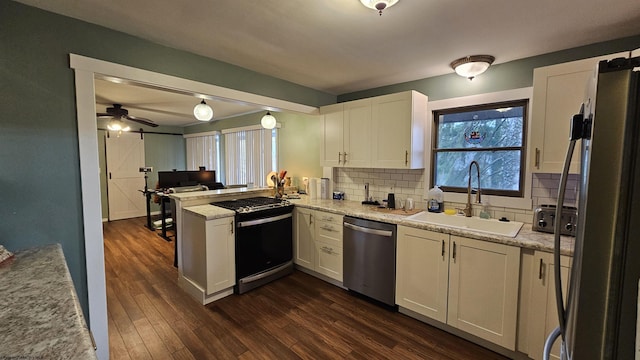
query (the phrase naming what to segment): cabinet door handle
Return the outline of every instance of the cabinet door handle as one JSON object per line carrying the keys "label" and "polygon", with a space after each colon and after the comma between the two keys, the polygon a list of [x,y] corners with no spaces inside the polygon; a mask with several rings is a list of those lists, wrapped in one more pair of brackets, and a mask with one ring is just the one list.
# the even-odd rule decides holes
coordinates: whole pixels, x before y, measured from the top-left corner
{"label": "cabinet door handle", "polygon": [[309,214],[309,224],[311,225],[313,222],[313,215],[311,214]]}
{"label": "cabinet door handle", "polygon": [[453,250],[452,252],[453,260],[457,259],[456,258],[456,243],[454,240],[453,245]]}
{"label": "cabinet door handle", "polygon": [[408,166],[408,150],[406,150],[405,153],[405,166]]}
{"label": "cabinet door handle", "polygon": [[347,160],[347,154],[348,153],[344,152],[344,157],[343,164],[346,164]]}
{"label": "cabinet door handle", "polygon": [[338,163],[339,165],[341,162],[341,154],[343,153],[339,152]]}
{"label": "cabinet door handle", "polygon": [[535,167],[538,169],[540,169],[540,150],[541,149],[537,148],[535,150]]}
{"label": "cabinet door handle", "polygon": [[333,250],[334,249],[324,246],[323,245],[322,250],[325,252],[329,254],[332,254]]}
{"label": "cabinet door handle", "polygon": [[539,279],[542,280],[543,276],[543,260],[541,257],[539,264]]}
{"label": "cabinet door handle", "polygon": [[234,224],[232,220],[230,223],[230,231],[232,235],[234,232]]}
{"label": "cabinet door handle", "polygon": [[442,242],[441,255],[444,261],[445,251],[445,242],[443,239]]}

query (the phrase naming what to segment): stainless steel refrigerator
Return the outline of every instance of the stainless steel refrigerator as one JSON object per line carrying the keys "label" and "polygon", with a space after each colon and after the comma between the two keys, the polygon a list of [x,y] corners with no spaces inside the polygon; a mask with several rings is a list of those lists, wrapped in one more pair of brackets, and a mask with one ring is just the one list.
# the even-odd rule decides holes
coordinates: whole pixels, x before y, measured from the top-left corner
{"label": "stainless steel refrigerator", "polygon": [[[555,269],[557,305],[560,326],[549,337],[545,346],[545,359],[556,336],[562,343],[561,358],[571,360],[596,359],[638,359],[636,336],[640,271],[640,79],[640,57],[600,62],[580,113],[572,118],[571,137],[558,194],[558,210],[562,209],[568,169],[576,143],[580,143],[581,159],[578,205],[578,225],[568,293],[566,300],[562,298],[559,268]],[[560,266],[560,255],[558,251],[560,222],[556,222],[556,266]]]}

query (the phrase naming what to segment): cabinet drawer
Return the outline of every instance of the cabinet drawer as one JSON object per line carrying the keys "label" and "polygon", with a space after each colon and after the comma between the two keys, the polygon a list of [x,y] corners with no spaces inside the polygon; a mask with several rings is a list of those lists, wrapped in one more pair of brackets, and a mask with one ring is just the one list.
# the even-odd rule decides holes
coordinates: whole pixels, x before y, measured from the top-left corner
{"label": "cabinet drawer", "polygon": [[342,236],[343,238],[342,223],[330,223],[322,221],[318,221],[316,224],[316,240],[319,241],[324,242],[332,246],[342,247]]}
{"label": "cabinet drawer", "polygon": [[343,282],[343,259],[342,248],[325,243],[316,241],[316,271],[322,274],[339,281]]}
{"label": "cabinet drawer", "polygon": [[324,222],[328,223],[339,224],[341,228],[343,219],[343,215],[336,214],[318,211],[316,213],[316,218],[318,222]]}

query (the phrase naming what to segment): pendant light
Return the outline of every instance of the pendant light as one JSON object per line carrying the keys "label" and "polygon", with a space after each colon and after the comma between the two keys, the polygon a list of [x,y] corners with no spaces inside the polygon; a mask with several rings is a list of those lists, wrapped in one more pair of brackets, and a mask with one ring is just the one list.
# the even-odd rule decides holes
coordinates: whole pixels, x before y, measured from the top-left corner
{"label": "pendant light", "polygon": [[268,129],[273,129],[276,125],[276,118],[268,112],[262,117],[261,121],[261,124],[263,128]]}
{"label": "pendant light", "polygon": [[360,0],[363,5],[371,9],[376,10],[377,10],[380,16],[382,15],[382,11],[385,9],[390,7],[394,5],[399,1],[397,0]]}
{"label": "pendant light", "polygon": [[496,59],[492,56],[488,55],[473,55],[458,59],[453,61],[450,65],[455,71],[459,75],[467,78],[471,80],[476,76],[481,74],[485,72],[493,62]]}
{"label": "pendant light", "polygon": [[194,107],[194,116],[195,116],[197,120],[204,121],[210,121],[213,117],[213,109],[207,104],[206,103],[204,99],[202,99],[202,101]]}

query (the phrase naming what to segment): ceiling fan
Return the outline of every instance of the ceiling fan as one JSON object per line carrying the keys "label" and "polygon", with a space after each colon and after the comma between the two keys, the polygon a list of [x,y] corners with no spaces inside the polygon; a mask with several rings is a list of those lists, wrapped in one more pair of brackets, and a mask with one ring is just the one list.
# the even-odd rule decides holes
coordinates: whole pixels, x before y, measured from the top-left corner
{"label": "ceiling fan", "polygon": [[113,104],[113,107],[107,107],[105,113],[98,113],[96,114],[98,118],[111,118],[123,120],[124,119],[140,123],[141,124],[153,127],[157,127],[159,125],[151,120],[144,118],[128,115],[129,111],[127,109],[123,108],[121,104]]}

